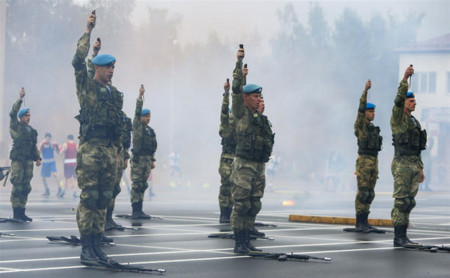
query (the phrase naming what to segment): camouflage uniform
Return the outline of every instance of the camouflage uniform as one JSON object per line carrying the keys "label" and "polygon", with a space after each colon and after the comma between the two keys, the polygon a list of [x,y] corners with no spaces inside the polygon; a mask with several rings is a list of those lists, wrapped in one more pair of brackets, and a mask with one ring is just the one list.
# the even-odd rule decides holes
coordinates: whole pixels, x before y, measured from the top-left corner
{"label": "camouflage uniform", "polygon": [[221,112],[219,134],[221,136],[222,152],[220,160],[219,172],[221,177],[221,185],[218,199],[221,212],[220,223],[229,223],[233,205],[231,195],[232,184],[231,179],[232,163],[235,156],[236,144],[235,124],[232,116],[229,112],[229,93],[226,91],[223,95],[222,107]]}
{"label": "camouflage uniform", "polygon": [[22,102],[19,98],[13,105],[10,114],[10,134],[13,141],[13,146],[10,154],[11,164],[10,181],[13,186],[10,199],[14,213],[14,218],[21,218],[23,212],[24,213],[27,202],[28,196],[32,189],[30,183],[33,176],[33,161],[41,160],[40,153],[36,145],[38,132],[30,126],[22,123],[18,119],[17,114],[20,109]]}
{"label": "camouflage uniform", "polygon": [[76,117],[80,124],[80,141],[77,156],[77,166],[76,170],[78,185],[81,190],[80,201],[77,212],[77,222],[81,237],[103,234],[107,206],[110,202],[113,195],[113,190],[117,175],[117,157],[121,150],[121,134],[123,118],[121,109],[123,103],[121,93],[113,86],[104,87],[89,77],[85,60],[89,50],[90,33],[85,33],[78,41],[77,50],[72,62],[75,71],[77,96],[80,106],[80,114]]}
{"label": "camouflage uniform", "polygon": [[120,160],[118,165],[117,170],[116,180],[114,185],[112,198],[109,204],[107,209],[106,220],[107,225],[106,229],[119,226],[113,220],[112,215],[114,210],[115,204],[115,200],[118,195],[121,191],[120,183],[123,175],[123,171],[125,170],[125,161],[129,159],[130,157],[128,150],[131,144],[131,119],[127,117],[123,111],[123,118],[122,143],[123,150],[120,154]]}
{"label": "camouflage uniform", "polygon": [[231,216],[231,223],[235,233],[241,231],[245,233],[254,227],[255,219],[262,206],[261,199],[263,197],[265,185],[265,163],[268,161],[272,151],[274,140],[274,135],[267,117],[256,112],[252,112],[248,107],[244,105],[242,87],[246,82],[242,72],[242,61],[237,61],[233,76],[234,78],[232,87],[233,93],[232,113],[236,122],[236,134],[237,138],[236,155],[232,165],[232,197],[234,204],[234,209]]}
{"label": "camouflage uniform", "polygon": [[398,92],[392,112],[390,123],[393,136],[393,144],[395,148],[395,154],[392,162],[391,169],[394,179],[394,191],[393,196],[395,199],[391,215],[394,226],[403,226],[407,227],[409,223],[409,214],[416,205],[415,198],[418,191],[421,169],[423,169],[423,164],[421,158],[421,151],[425,149],[426,143],[426,131],[421,129],[421,126],[418,120],[404,112],[405,101],[408,88],[408,82],[402,81],[399,86]]}
{"label": "camouflage uniform", "polygon": [[133,144],[131,164],[131,172],[132,188],[130,196],[130,200],[133,208],[133,212],[142,212],[142,206],[144,198],[144,193],[148,186],[147,180],[150,174],[152,163],[155,161],[154,156],[157,146],[156,135],[153,129],[141,122],[141,115],[143,103],[142,99],[138,97],[136,104],[136,108],[132,126],[133,140]]}
{"label": "camouflage uniform", "polygon": [[358,141],[358,157],[356,163],[356,172],[358,188],[355,200],[355,206],[357,223],[357,227],[362,224],[364,226],[368,226],[367,218],[370,211],[370,206],[375,197],[375,193],[374,189],[378,178],[378,153],[381,149],[382,142],[382,138],[380,135],[380,130],[378,126],[374,126],[373,123],[367,123],[365,114],[367,101],[367,91],[364,91],[361,97],[357,117],[354,126],[354,131]]}

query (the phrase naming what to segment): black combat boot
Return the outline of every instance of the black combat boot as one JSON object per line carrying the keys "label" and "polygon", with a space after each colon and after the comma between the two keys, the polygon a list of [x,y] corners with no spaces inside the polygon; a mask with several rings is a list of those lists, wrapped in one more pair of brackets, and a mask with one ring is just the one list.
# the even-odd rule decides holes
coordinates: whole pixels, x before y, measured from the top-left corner
{"label": "black combat boot", "polygon": [[258,237],[265,237],[265,233],[259,231],[254,227],[250,229],[250,234],[255,236]]}
{"label": "black combat boot", "polygon": [[375,231],[379,230],[377,228],[370,225],[368,221],[368,218],[369,214],[367,213],[365,214],[364,215],[364,224],[367,228],[369,232],[371,231]]}
{"label": "black combat boot", "polygon": [[80,257],[80,260],[81,264],[90,266],[96,266],[100,265],[96,256],[92,248],[92,244],[91,237],[90,235],[81,235],[80,238],[82,249]]}
{"label": "black combat boot", "polygon": [[100,245],[103,235],[102,233],[98,234],[92,234],[91,237],[92,245],[92,249],[100,262],[102,263],[113,264],[117,263],[116,261],[110,258],[101,250]]}
{"label": "black combat boot", "polygon": [[249,253],[249,250],[245,244],[243,240],[244,235],[242,230],[234,230],[235,245],[234,249],[234,253],[239,254],[245,254]]}
{"label": "black combat boot", "polygon": [[228,208],[226,207],[220,207],[220,218],[219,223],[230,223],[230,219],[227,213],[228,212]]}
{"label": "black combat boot", "polygon": [[105,226],[105,230],[120,229],[124,228],[123,227],[123,226],[118,224],[114,221],[112,216],[113,212],[113,210],[112,208],[108,208],[107,210],[106,217]]}
{"label": "black combat boot", "polygon": [[395,234],[393,244],[394,247],[403,247],[408,244],[405,234],[404,235],[403,225],[396,225],[398,226],[394,226],[394,232]]}
{"label": "black combat boot", "polygon": [[151,218],[150,215],[145,214],[142,210],[143,204],[142,200],[141,202],[133,203],[132,204],[132,208],[133,210],[131,218],[134,219],[149,219]]}
{"label": "black combat boot", "polygon": [[419,243],[411,241],[407,236],[407,231],[408,225],[403,225],[401,226],[402,228],[403,234],[406,241],[408,245],[416,245],[416,246],[420,245]]}
{"label": "black combat boot", "polygon": [[250,231],[249,229],[245,229],[243,232],[244,238],[243,236],[243,241],[245,245],[250,251],[255,251],[260,252],[263,250],[255,248],[251,243],[250,238]]}
{"label": "black combat boot", "polygon": [[358,232],[368,232],[368,228],[365,224],[365,218],[367,215],[368,214],[361,213],[360,214],[356,214],[356,221],[355,230]]}
{"label": "black combat boot", "polygon": [[21,208],[19,207],[13,207],[13,220],[17,222],[22,222],[24,221],[21,216]]}
{"label": "black combat boot", "polygon": [[22,220],[28,222],[32,222],[32,218],[28,217],[25,213],[26,208],[25,210],[25,208],[20,208],[20,216]]}

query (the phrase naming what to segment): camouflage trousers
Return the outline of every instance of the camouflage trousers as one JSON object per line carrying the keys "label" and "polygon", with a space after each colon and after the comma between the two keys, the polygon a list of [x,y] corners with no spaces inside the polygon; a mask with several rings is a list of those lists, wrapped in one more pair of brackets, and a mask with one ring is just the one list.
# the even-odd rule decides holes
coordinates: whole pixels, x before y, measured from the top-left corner
{"label": "camouflage trousers", "polygon": [[234,209],[231,216],[231,225],[234,230],[240,230],[253,228],[256,217],[262,206],[261,199],[264,195],[265,183],[265,163],[252,161],[237,157],[233,160],[231,177],[233,186],[232,187],[232,198],[234,206]]}
{"label": "camouflage trousers", "polygon": [[420,178],[420,172],[423,167],[423,165],[418,156],[395,156],[392,162],[391,169],[394,180],[394,190],[393,197],[395,198],[394,202],[394,206],[391,212],[391,216],[394,226],[405,225],[409,225],[409,217],[410,213],[416,204],[414,197],[417,195]]}
{"label": "camouflage trousers", "polygon": [[233,205],[231,196],[232,184],[231,177],[232,167],[232,163],[235,155],[226,154],[222,154],[221,156],[219,169],[219,173],[221,177],[221,184],[218,198],[219,202],[219,206],[225,208],[232,207]]}
{"label": "camouflage trousers", "polygon": [[11,192],[10,201],[13,208],[25,208],[27,203],[29,193],[31,192],[31,187],[30,182],[33,176],[33,160],[28,160],[22,161],[14,160],[11,162],[10,177],[10,181],[13,187]]}
{"label": "camouflage trousers", "polygon": [[143,202],[145,190],[148,188],[148,183],[147,181],[151,171],[152,159],[152,155],[141,155],[134,157],[131,161],[131,170],[130,174],[132,182],[130,197],[131,203]]}
{"label": "camouflage trousers", "polygon": [[355,200],[355,208],[356,214],[370,213],[370,208],[371,204],[375,197],[375,190],[374,190],[378,176],[378,160],[376,156],[366,155],[359,155],[356,162],[356,169],[357,183],[358,189]]}
{"label": "camouflage trousers", "polygon": [[121,191],[120,183],[123,175],[123,171],[125,170],[125,162],[124,157],[125,156],[121,155],[119,161],[119,163],[117,169],[115,184],[114,185],[112,198],[108,206],[108,209],[113,210],[114,210],[115,204],[115,200],[118,195]]}
{"label": "camouflage trousers", "polygon": [[78,185],[81,190],[80,201],[77,212],[77,222],[80,235],[99,234],[104,232],[104,227],[106,215],[106,209],[110,202],[113,195],[113,189],[116,182],[117,174],[117,147],[111,144],[109,140],[95,139],[80,143],[77,154],[77,165],[76,170]]}

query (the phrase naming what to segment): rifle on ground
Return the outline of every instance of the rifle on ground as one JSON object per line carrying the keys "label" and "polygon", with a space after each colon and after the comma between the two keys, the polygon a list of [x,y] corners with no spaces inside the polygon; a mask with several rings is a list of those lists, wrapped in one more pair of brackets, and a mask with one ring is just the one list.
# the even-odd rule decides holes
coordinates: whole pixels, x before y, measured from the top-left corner
{"label": "rifle on ground", "polygon": [[255,222],[254,225],[256,227],[277,227],[277,225],[275,224],[267,224],[259,222]]}
{"label": "rifle on ground", "polygon": [[442,245],[441,246],[433,245],[405,245],[404,248],[411,249],[419,250],[424,251],[428,251],[433,253],[440,252],[450,252],[450,246],[446,246]]}
{"label": "rifle on ground", "polygon": [[[234,239],[234,233],[215,233],[208,235],[209,238],[213,238],[230,239]],[[250,234],[250,239],[252,240],[261,239],[274,240],[274,238],[273,237],[269,237],[263,236],[264,237],[259,237],[255,235]]]}
{"label": "rifle on ground", "polygon": [[317,257],[313,256],[305,255],[290,253],[279,253],[259,252],[252,251],[246,254],[246,255],[257,258],[260,258],[269,259],[281,261],[294,260],[305,260],[303,261],[313,260],[332,261],[332,259],[327,257]]}
{"label": "rifle on ground", "polygon": [[100,261],[101,265],[88,265],[87,267],[92,269],[101,270],[105,270],[119,272],[130,272],[135,273],[150,274],[156,272],[160,274],[166,273],[166,269],[156,269],[148,268],[141,266],[133,266],[129,264],[111,263],[101,262]]}
{"label": "rifle on ground", "polygon": [[[47,239],[53,242],[65,242],[76,245],[81,244],[81,243],[80,239],[76,236],[72,235],[70,237],[60,236],[47,236]],[[113,246],[116,244],[113,242],[101,241],[101,244],[106,245]]]}

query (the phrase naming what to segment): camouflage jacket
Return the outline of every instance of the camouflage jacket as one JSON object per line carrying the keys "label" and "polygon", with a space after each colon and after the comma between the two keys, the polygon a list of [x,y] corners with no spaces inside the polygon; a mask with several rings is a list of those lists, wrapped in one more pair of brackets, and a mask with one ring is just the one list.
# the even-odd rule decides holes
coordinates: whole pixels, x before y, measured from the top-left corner
{"label": "camouflage jacket", "polygon": [[405,81],[401,81],[399,86],[397,95],[395,99],[390,122],[393,138],[393,144],[395,147],[395,155],[402,155],[401,150],[404,149],[413,149],[415,153],[410,156],[417,157],[421,162],[420,150],[425,149],[426,141],[426,131],[421,129],[421,126],[418,120],[411,115],[407,114],[404,110],[405,103],[408,90],[408,83]]}
{"label": "camouflage jacket", "polygon": [[222,103],[220,121],[219,134],[223,140],[221,141],[222,147],[222,157],[233,159],[235,154],[236,146],[236,140],[235,123],[232,115],[230,115],[229,108],[229,93],[225,92],[223,95],[223,99]]}
{"label": "camouflage jacket", "polygon": [[358,154],[366,154],[373,155],[377,156],[379,150],[381,150],[382,142],[382,138],[380,135],[380,128],[374,125],[371,122],[367,123],[365,116],[366,107],[367,101],[367,91],[364,91],[360,99],[360,104],[358,110],[358,112],[354,126],[354,133],[357,138],[358,142]]}
{"label": "camouflage jacket", "polygon": [[78,41],[76,53],[72,61],[72,64],[75,70],[76,86],[76,91],[80,107],[80,114],[76,117],[80,124],[80,140],[89,140],[93,138],[97,138],[110,141],[121,151],[122,147],[121,142],[123,119],[122,109],[123,101],[121,94],[114,86],[104,86],[100,84],[93,79],[89,77],[85,60],[88,54],[90,43],[90,34],[85,33]]}
{"label": "camouflage jacket", "polygon": [[152,161],[155,161],[154,157],[157,147],[156,135],[154,131],[151,127],[146,125],[141,122],[141,115],[143,103],[142,99],[138,98],[136,102],[136,108],[132,126],[133,142],[133,150],[132,148],[133,157],[136,157],[140,155],[149,155],[152,157]]}
{"label": "camouflage jacket", "polygon": [[38,134],[37,131],[30,126],[22,123],[18,119],[17,114],[20,109],[23,100],[19,98],[13,105],[10,114],[10,134],[13,141],[13,146],[10,155],[10,160],[31,160],[36,161],[41,159],[40,153],[37,147],[37,138]]}
{"label": "camouflage jacket", "polygon": [[233,93],[232,111],[236,124],[236,135],[237,139],[236,152],[236,156],[242,158],[257,162],[265,162],[269,161],[274,142],[274,135],[271,129],[271,125],[267,117],[262,115],[255,111],[252,111],[244,104],[242,88],[245,84],[246,80],[242,73],[242,62],[237,62],[236,67],[233,73],[233,83],[232,87]]}

